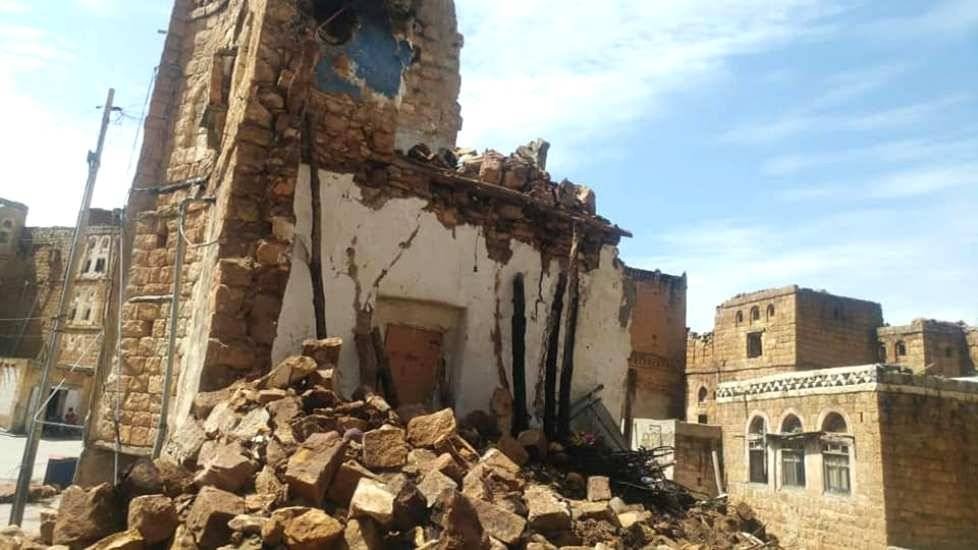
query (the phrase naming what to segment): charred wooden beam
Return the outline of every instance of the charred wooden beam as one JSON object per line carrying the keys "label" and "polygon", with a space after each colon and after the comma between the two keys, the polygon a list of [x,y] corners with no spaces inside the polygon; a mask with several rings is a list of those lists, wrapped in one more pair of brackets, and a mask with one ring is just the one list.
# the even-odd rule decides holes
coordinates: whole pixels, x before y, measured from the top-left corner
{"label": "charred wooden beam", "polygon": [[579,239],[575,230],[568,262],[568,314],[564,341],[563,358],[560,378],[557,435],[559,440],[566,440],[570,434],[570,424],[571,392],[573,379],[574,361],[574,354],[576,339],[576,331],[579,303],[579,268],[578,257]]}
{"label": "charred wooden beam", "polygon": [[517,274],[513,282],[512,350],[512,372],[514,407],[512,423],[512,434],[516,435],[528,427],[526,399],[525,354],[526,321],[525,312],[525,297],[524,278],[522,274]]}
{"label": "charred wooden beam", "polygon": [[557,362],[559,351],[559,341],[563,299],[567,284],[567,273],[561,272],[558,277],[550,314],[548,320],[547,333],[548,337],[544,370],[544,431],[548,438],[554,439],[556,435],[556,416]]}

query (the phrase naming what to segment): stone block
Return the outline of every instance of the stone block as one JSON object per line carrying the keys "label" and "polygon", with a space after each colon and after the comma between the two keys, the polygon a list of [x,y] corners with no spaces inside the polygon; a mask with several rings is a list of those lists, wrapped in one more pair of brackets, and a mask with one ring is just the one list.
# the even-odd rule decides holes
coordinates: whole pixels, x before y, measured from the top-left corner
{"label": "stone block", "polygon": [[507,435],[503,435],[497,442],[497,448],[505,455],[517,465],[522,466],[527,463],[529,459],[529,455],[525,448],[515,439]]}
{"label": "stone block", "polygon": [[478,516],[480,523],[487,534],[509,545],[515,545],[520,539],[525,529],[527,523],[525,519],[494,504],[477,499],[472,499],[471,502]]}
{"label": "stone block", "polygon": [[327,434],[317,433],[309,437],[299,449],[290,457],[286,468],[285,479],[290,488],[291,494],[312,504],[319,505],[322,501],[329,486],[345,455],[347,442],[339,437],[334,431]]}
{"label": "stone block", "polygon": [[317,550],[330,547],[333,543],[340,539],[345,531],[342,524],[322,510],[311,509],[287,522],[284,531],[284,539],[287,546],[290,550]]}
{"label": "stone block", "polygon": [[414,447],[433,447],[438,440],[455,435],[457,427],[454,412],[447,408],[429,415],[415,416],[407,425],[407,440]]}
{"label": "stone block", "polygon": [[256,471],[256,465],[244,455],[241,447],[237,443],[220,446],[212,457],[203,465],[203,469],[195,476],[195,483],[199,486],[213,486],[226,491],[237,492],[247,485]]}
{"label": "stone block", "polygon": [[394,518],[394,512],[396,495],[383,483],[367,478],[361,478],[350,502],[350,516],[354,518],[367,517],[376,521],[381,525],[386,527],[392,525]]}
{"label": "stone block", "polygon": [[72,485],[62,493],[58,517],[55,523],[53,538],[54,544],[62,544],[75,548],[84,547],[94,543],[108,535],[122,529],[123,516],[120,505],[110,484],[104,483],[88,490]]}
{"label": "stone block", "polygon": [[133,499],[129,504],[128,521],[128,528],[137,530],[148,544],[154,544],[169,539],[173,534],[179,522],[175,506],[170,498],[164,495],[144,495]]}
{"label": "stone block", "polygon": [[570,529],[571,523],[571,516],[567,504],[558,498],[549,487],[534,485],[527,488],[524,494],[524,498],[529,512],[528,519],[531,528],[544,532],[556,532]]}
{"label": "stone block", "polygon": [[612,496],[609,479],[604,476],[590,476],[587,480],[587,498],[591,501],[603,501],[610,500]]}
{"label": "stone block", "polygon": [[398,468],[405,465],[407,461],[408,447],[405,441],[405,433],[403,429],[388,427],[369,431],[363,434],[363,464],[369,468]]}
{"label": "stone block", "polygon": [[228,522],[236,516],[244,512],[244,502],[242,498],[232,493],[218,489],[214,487],[207,486],[202,488],[198,493],[186,517],[185,523],[199,546],[203,549],[211,549],[216,548],[229,540],[231,533]]}

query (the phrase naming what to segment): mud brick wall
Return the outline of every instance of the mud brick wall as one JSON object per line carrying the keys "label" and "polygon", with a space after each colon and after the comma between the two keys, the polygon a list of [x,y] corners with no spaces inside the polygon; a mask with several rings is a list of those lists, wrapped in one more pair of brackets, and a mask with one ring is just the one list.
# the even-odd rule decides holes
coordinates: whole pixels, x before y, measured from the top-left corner
{"label": "mud brick wall", "polygon": [[869,364],[877,361],[877,348],[876,329],[882,326],[882,308],[877,303],[836,296],[807,289],[799,289],[796,300],[797,332],[797,364],[799,369],[825,368],[835,366]]}
{"label": "mud brick wall", "polygon": [[899,547],[964,549],[978,547],[978,531],[973,520],[978,514],[978,429],[974,420],[978,415],[978,397],[973,390],[966,394],[946,390],[909,393],[898,387],[879,394],[879,413],[882,459],[881,467],[882,479],[885,486],[888,543]]}
{"label": "mud brick wall", "polygon": [[[743,500],[752,506],[760,519],[769,526],[769,530],[779,536],[784,546],[814,549],[885,548],[887,544],[887,520],[883,489],[882,454],[876,392],[859,391],[826,395],[800,395],[721,402],[718,406],[723,435],[723,449],[727,492],[733,500]],[[806,484],[804,488],[781,486],[781,473],[779,453],[774,442],[768,446],[768,484],[751,483],[749,479],[747,443],[745,438],[750,420],[759,414],[764,418],[769,432],[780,432],[783,419],[789,413],[798,415],[805,431],[820,430],[819,424],[829,410],[842,414],[854,439],[852,457],[850,462],[852,493],[846,496],[825,494],[821,450],[817,440],[806,442],[805,449]]]}

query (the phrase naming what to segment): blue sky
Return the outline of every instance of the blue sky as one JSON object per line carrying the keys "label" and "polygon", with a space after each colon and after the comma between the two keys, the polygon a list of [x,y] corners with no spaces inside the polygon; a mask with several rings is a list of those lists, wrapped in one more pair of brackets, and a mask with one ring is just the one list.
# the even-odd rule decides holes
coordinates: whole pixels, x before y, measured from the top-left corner
{"label": "blue sky", "polygon": [[[552,141],[550,172],[596,189],[600,213],[636,233],[620,247],[629,265],[689,275],[689,324],[696,330],[709,330],[715,304],[739,292],[794,283],[882,302],[887,322],[898,324],[922,316],[978,323],[978,32],[978,2],[971,0],[915,1],[609,1],[597,4],[532,0],[456,0],[464,39],[462,98],[464,126],[459,145],[508,151],[538,136]],[[84,153],[93,144],[105,88],[114,85],[126,114],[113,124],[96,200],[97,206],[121,206],[135,160],[131,154],[147,85],[159,57],[170,2],[107,0],[0,0],[0,98],[7,130],[0,139],[9,170],[0,183],[0,196],[29,203],[31,224],[71,224],[85,174]]]}

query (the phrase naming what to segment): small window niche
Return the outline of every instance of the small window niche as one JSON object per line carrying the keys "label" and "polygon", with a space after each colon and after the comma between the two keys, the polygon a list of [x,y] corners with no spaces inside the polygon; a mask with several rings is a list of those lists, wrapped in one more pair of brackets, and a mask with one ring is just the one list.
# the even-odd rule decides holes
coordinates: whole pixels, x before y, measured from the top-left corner
{"label": "small window niche", "polygon": [[895,355],[898,357],[903,357],[907,355],[907,349],[906,345],[904,341],[898,341],[895,346]]}
{"label": "small window niche", "polygon": [[697,419],[699,424],[708,424],[708,415],[704,414],[699,414]]}
{"label": "small window niche", "polygon": [[763,356],[763,345],[762,332],[748,333],[746,338],[747,354],[747,358],[755,358]]}
{"label": "small window niche", "polygon": [[753,306],[750,311],[751,321],[759,321],[761,316],[760,314],[760,310],[758,306]]}

